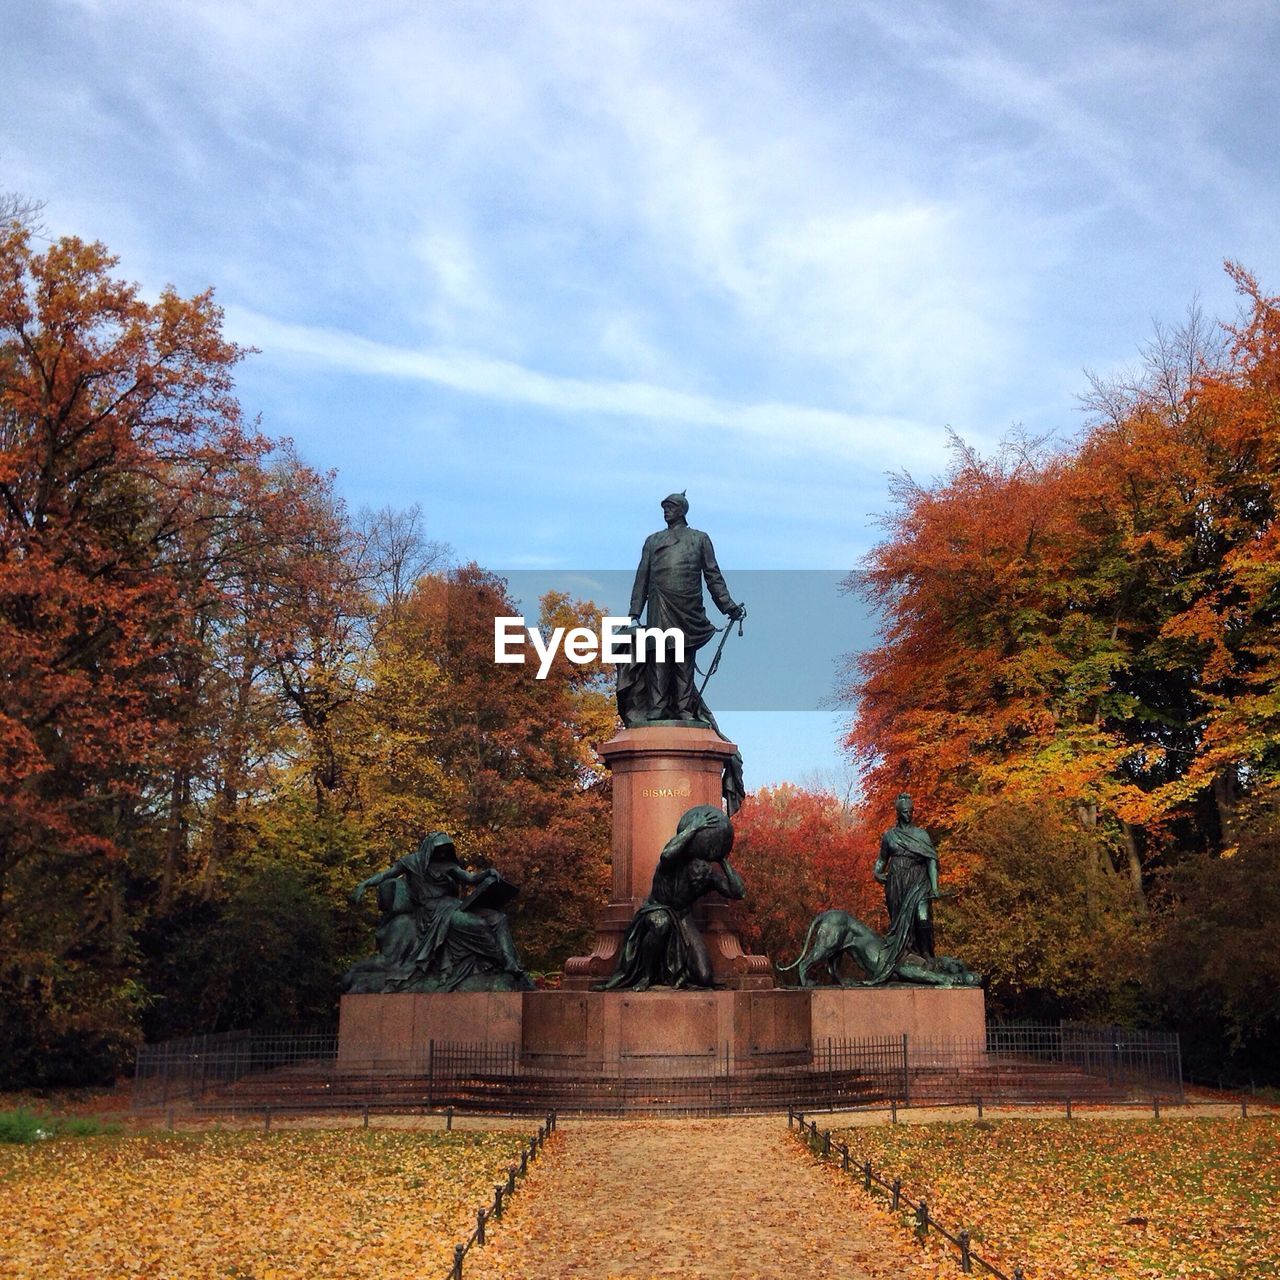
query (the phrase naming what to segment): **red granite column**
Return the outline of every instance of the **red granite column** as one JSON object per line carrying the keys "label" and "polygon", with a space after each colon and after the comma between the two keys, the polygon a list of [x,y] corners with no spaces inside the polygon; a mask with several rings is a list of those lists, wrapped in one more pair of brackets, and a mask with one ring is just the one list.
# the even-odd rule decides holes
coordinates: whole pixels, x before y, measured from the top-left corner
{"label": "red granite column", "polygon": [[[599,749],[613,775],[612,895],[598,922],[596,943],[590,955],[570,958],[565,965],[565,987],[579,990],[612,974],[621,940],[635,911],[648,893],[661,850],[674,833],[679,819],[689,808],[703,804],[722,806],[721,779],[724,763],[738,749],[707,728],[665,724],[622,730]],[[772,987],[772,974],[767,958],[744,955],[738,938],[729,926],[723,904],[714,896],[697,910],[717,982],[734,987]]]}

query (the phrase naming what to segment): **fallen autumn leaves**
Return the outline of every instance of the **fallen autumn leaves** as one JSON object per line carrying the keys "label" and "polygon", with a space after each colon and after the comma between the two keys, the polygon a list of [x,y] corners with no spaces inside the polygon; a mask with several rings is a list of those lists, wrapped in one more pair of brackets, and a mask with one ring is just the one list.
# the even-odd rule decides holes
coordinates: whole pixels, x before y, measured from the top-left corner
{"label": "fallen autumn leaves", "polygon": [[[1033,1280],[1166,1280],[1220,1280],[1280,1276],[1280,1251],[1274,1227],[1280,1211],[1280,1118],[1142,1121],[1092,1120],[1083,1122],[1016,1120],[832,1130],[833,1143],[847,1142],[859,1166],[867,1159],[885,1180],[904,1179],[904,1223],[920,1197],[953,1232],[965,1226],[971,1233],[975,1250],[1010,1271],[1020,1261]],[[955,1252],[934,1236],[932,1249]]]}
{"label": "fallen autumn leaves", "polygon": [[[0,1150],[0,1274],[7,1280],[182,1280],[186,1277],[276,1280],[443,1278],[458,1244],[527,1139],[521,1132],[351,1130],[345,1129],[62,1139]],[[1023,1262],[1031,1280],[1182,1280],[1280,1276],[1280,1255],[1269,1231],[1280,1205],[1280,1118],[1242,1120],[1066,1121],[1020,1120],[853,1129],[832,1135],[889,1177],[899,1175],[951,1228],[968,1227],[977,1251],[999,1263]],[[956,1258],[935,1239],[922,1249],[854,1179],[807,1157],[776,1116],[758,1119],[575,1123],[494,1230],[489,1244],[467,1256],[467,1274],[479,1279],[678,1275],[718,1280],[778,1275],[828,1277],[835,1260],[847,1276],[955,1275]]]}
{"label": "fallen autumn leaves", "polygon": [[470,1230],[476,1206],[487,1201],[526,1138],[521,1132],[401,1132],[341,1130],[262,1133],[220,1132],[51,1141],[32,1146],[0,1148],[0,1274],[7,1280],[101,1280],[134,1277],[150,1280],[227,1277],[243,1280],[395,1279],[445,1274],[455,1245]]}

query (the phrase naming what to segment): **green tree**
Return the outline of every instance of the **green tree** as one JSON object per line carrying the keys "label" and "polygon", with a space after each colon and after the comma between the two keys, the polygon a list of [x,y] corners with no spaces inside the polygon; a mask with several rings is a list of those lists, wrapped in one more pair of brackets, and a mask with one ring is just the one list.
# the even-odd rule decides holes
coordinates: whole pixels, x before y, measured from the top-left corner
{"label": "green tree", "polygon": [[1128,1021],[1141,1011],[1138,990],[1143,973],[1147,939],[1123,877],[1109,870],[1094,845],[1098,835],[1052,804],[1020,801],[987,806],[951,835],[944,854],[964,853],[976,869],[956,899],[945,898],[938,905],[938,929],[944,951],[962,956],[970,967],[986,976],[990,1011],[1003,1016],[1052,1020],[1069,1017]]}
{"label": "green tree", "polygon": [[1181,1033],[1189,1072],[1208,1077],[1224,1070],[1229,1078],[1280,1081],[1280,951],[1274,943],[1280,928],[1280,821],[1274,811],[1257,819],[1242,834],[1231,855],[1186,859],[1172,870],[1163,889],[1165,902],[1151,955],[1148,979],[1161,1020]]}

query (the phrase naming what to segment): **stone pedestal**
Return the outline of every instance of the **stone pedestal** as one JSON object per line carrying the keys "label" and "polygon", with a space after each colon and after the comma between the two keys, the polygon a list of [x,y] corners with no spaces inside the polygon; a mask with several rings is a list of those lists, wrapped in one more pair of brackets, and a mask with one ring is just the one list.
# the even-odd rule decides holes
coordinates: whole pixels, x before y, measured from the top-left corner
{"label": "stone pedestal", "polygon": [[[624,934],[635,912],[648,893],[661,850],[675,832],[679,818],[690,808],[700,804],[722,805],[721,780],[724,764],[738,749],[710,730],[676,722],[661,722],[647,727],[623,729],[599,749],[613,776],[612,897],[597,923],[597,939],[590,955],[568,959],[565,968],[565,988],[580,991],[612,975]],[[746,955],[730,923],[726,904],[713,895],[695,908],[695,918],[706,941],[716,982],[738,989],[766,989],[774,984],[768,958]]]}
{"label": "stone pedestal", "polygon": [[816,1064],[827,1042],[909,1039],[914,1064],[927,1063],[929,1050],[962,1044],[977,1049],[985,1044],[984,994],[980,989],[893,987],[698,991],[651,990],[644,992],[541,991],[518,993],[357,994],[341,997],[338,1064],[349,1071],[422,1074],[428,1070],[431,1046],[458,1045],[504,1050],[523,1072],[545,1069],[568,1078],[702,1076],[769,1068],[805,1070]]}
{"label": "stone pedestal", "polygon": [[338,1061],[340,1066],[418,1070],[425,1069],[431,1040],[519,1049],[523,1024],[523,992],[425,993],[346,994],[340,998]]}
{"label": "stone pedestal", "polygon": [[701,1074],[761,1067],[806,1067],[812,1055],[807,993],[783,991],[689,991],[653,990],[645,992],[537,992],[526,995],[521,1057],[523,1065],[591,1075],[641,1077],[679,1073]]}
{"label": "stone pedestal", "polygon": [[943,988],[893,984],[874,988],[815,987],[804,992],[811,1000],[811,1027],[814,1045],[829,1039],[836,1041],[907,1036],[913,1041],[922,1040],[985,1044],[985,996],[981,988]]}

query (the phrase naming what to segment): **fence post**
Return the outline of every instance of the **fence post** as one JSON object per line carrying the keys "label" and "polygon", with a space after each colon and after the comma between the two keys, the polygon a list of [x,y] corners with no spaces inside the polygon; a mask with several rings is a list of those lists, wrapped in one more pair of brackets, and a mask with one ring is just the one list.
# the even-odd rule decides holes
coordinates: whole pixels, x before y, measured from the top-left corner
{"label": "fence post", "polygon": [[960,1262],[962,1273],[972,1273],[972,1267],[970,1249],[970,1233],[966,1230],[962,1229],[958,1234],[957,1238],[960,1251]]}
{"label": "fence post", "polygon": [[893,1211],[898,1211],[900,1207],[902,1182],[901,1184],[901,1178],[895,1178],[892,1185],[892,1197],[891,1206]]}
{"label": "fence post", "polygon": [[929,1212],[926,1200],[920,1200],[916,1211],[917,1229],[921,1234],[927,1234],[929,1223]]}
{"label": "fence post", "polygon": [[788,1104],[787,1111],[787,1117],[788,1129],[791,1130],[793,1126],[794,1110],[792,1104]]}
{"label": "fence post", "polygon": [[1153,1118],[1157,1120],[1160,1118],[1160,1109],[1159,1098],[1157,1094],[1153,1093],[1152,1098],[1153,1114]]}
{"label": "fence post", "polygon": [[446,1108],[446,1131],[451,1131],[453,1126],[454,1110],[453,1106],[451,1105]]}
{"label": "fence post", "polygon": [[870,1193],[872,1185],[872,1164],[870,1160],[864,1162],[863,1172],[864,1174],[864,1189]]}
{"label": "fence post", "polygon": [[1247,1107],[1247,1100],[1243,1098],[1241,1100],[1241,1118],[1247,1118],[1248,1114]]}
{"label": "fence post", "polygon": [[462,1280],[463,1270],[463,1262],[466,1250],[464,1245],[456,1245],[454,1252],[454,1262],[452,1274],[453,1280]]}
{"label": "fence post", "polygon": [[477,1210],[476,1240],[478,1244],[482,1246],[486,1244],[485,1235],[486,1210],[482,1207]]}
{"label": "fence post", "polygon": [[843,1143],[841,1148],[842,1158],[842,1171],[847,1174],[850,1170],[850,1152],[847,1143]]}
{"label": "fence post", "polygon": [[891,1119],[891,1123],[896,1125],[898,1123],[897,1106],[896,1100],[892,1099],[890,1101]]}
{"label": "fence post", "polygon": [[427,1105],[429,1111],[434,1108],[434,1039],[430,1039],[428,1049],[428,1078]]}
{"label": "fence post", "polygon": [[515,1191],[516,1185],[517,1170],[515,1164],[508,1167],[507,1194],[509,1196],[513,1195]]}
{"label": "fence post", "polygon": [[1066,1119],[1071,1120],[1072,1118],[1072,1102],[1069,1095],[1066,1099]]}
{"label": "fence post", "polygon": [[521,1177],[527,1176],[528,1162],[528,1153],[527,1149],[522,1148],[521,1152],[519,1172]]}
{"label": "fence post", "polygon": [[271,1107],[269,1106],[264,1109],[264,1132],[269,1132],[271,1123]]}
{"label": "fence post", "polygon": [[1186,1104],[1180,1043],[1180,1033],[1174,1032],[1174,1047],[1177,1069],[1178,1103]]}
{"label": "fence post", "polygon": [[494,1203],[492,1214],[495,1218],[501,1218],[503,1211],[503,1199],[505,1187],[502,1183],[495,1186]]}
{"label": "fence post", "polygon": [[983,1117],[983,1104],[981,1096],[976,1097],[977,1117],[980,1121]]}
{"label": "fence post", "polygon": [[363,1108],[363,1128],[367,1129],[369,1127],[370,1111],[370,1107],[368,1103],[366,1103]]}
{"label": "fence post", "polygon": [[829,1129],[824,1129],[822,1136],[822,1155],[824,1159],[830,1157],[831,1145],[831,1134]]}
{"label": "fence post", "polygon": [[[903,1095],[904,1104],[910,1106],[909,1054],[908,1033],[902,1033]],[[895,1109],[895,1124],[896,1122],[896,1107]]]}
{"label": "fence post", "polygon": [[724,1043],[724,1092],[723,1096],[724,1108],[724,1113],[727,1117],[731,1114],[733,1097],[732,1091],[733,1085],[733,1077],[731,1071],[731,1048],[730,1043],[727,1039]]}

